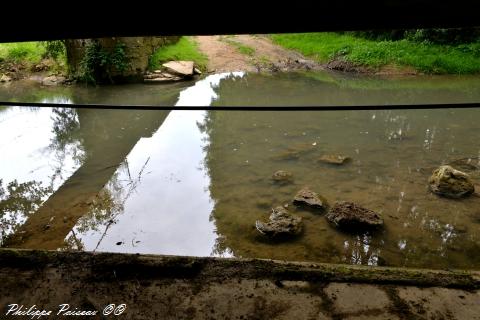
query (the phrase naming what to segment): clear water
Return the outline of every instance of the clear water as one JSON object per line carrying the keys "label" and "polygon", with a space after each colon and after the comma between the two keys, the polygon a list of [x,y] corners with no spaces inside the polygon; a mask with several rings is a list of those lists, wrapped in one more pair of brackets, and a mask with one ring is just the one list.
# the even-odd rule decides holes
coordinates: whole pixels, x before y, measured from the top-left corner
{"label": "clear water", "polygon": [[[0,177],[3,181],[2,236],[5,246],[49,249],[111,251],[185,255],[254,257],[339,263],[444,268],[480,268],[480,197],[474,196],[460,200],[442,199],[428,192],[426,182],[435,166],[470,157],[470,162],[459,169],[467,170],[477,184],[480,180],[479,109],[348,111],[188,111],[94,110],[62,108],[31,108],[9,107],[0,109]],[[80,87],[40,88],[28,83],[14,84],[0,88],[0,98],[37,101],[88,103],[182,105],[351,105],[480,102],[479,77],[415,77],[388,79],[321,73],[308,74],[248,75],[213,75],[199,81],[165,86],[137,85],[91,88]],[[385,229],[377,233],[344,233],[331,226],[322,215],[295,208],[291,204],[294,193],[306,185],[333,203],[338,200],[352,201],[381,213],[385,221]],[[288,203],[290,212],[303,217],[305,230],[299,239],[275,244],[260,237],[254,226],[256,220],[268,218],[271,207]],[[324,154],[343,154],[353,159],[343,166],[329,166],[315,161]],[[294,184],[280,186],[273,183],[270,176],[279,169],[293,172]],[[31,184],[7,190],[12,181]],[[289,149],[301,150],[296,157],[287,157]]]}

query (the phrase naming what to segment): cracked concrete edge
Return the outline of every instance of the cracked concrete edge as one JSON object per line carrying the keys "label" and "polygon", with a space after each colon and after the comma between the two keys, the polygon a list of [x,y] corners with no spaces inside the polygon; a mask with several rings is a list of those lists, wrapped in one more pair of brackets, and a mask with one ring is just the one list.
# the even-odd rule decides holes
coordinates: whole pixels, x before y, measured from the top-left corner
{"label": "cracked concrete edge", "polygon": [[480,288],[480,272],[463,270],[439,270],[386,267],[376,267],[349,265],[342,265],[306,262],[296,262],[260,259],[197,257],[110,253],[72,252],[14,249],[0,249],[0,270],[12,272],[39,271],[52,268],[70,272],[78,271],[87,275],[92,280],[107,281],[113,279],[159,279],[164,278],[179,279],[194,278],[209,282],[233,279],[266,279],[276,281],[336,282],[411,286],[420,287],[433,287],[456,288],[466,290],[476,290]]}

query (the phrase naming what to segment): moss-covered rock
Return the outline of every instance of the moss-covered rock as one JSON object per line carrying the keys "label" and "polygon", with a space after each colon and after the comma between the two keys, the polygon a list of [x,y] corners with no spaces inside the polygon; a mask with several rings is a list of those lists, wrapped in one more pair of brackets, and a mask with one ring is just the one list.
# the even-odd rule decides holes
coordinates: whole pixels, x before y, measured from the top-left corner
{"label": "moss-covered rock", "polygon": [[341,155],[323,155],[316,161],[323,163],[338,165],[342,165],[350,161],[351,159],[350,157]]}
{"label": "moss-covered rock", "polygon": [[288,184],[293,182],[293,176],[291,172],[286,171],[282,170],[278,170],[272,175],[272,179],[275,183],[280,184]]}
{"label": "moss-covered rock", "polygon": [[271,210],[272,212],[269,218],[269,222],[256,221],[256,227],[259,232],[268,237],[276,239],[286,237],[299,235],[302,230],[302,218],[289,214],[285,208],[279,206]]}
{"label": "moss-covered rock", "polygon": [[444,165],[436,169],[431,176],[428,181],[430,190],[434,193],[444,197],[453,198],[460,198],[468,196],[473,193],[474,193],[475,189],[473,182],[468,174],[461,171],[457,170],[450,166]]}
{"label": "moss-covered rock", "polygon": [[327,214],[326,217],[329,221],[339,228],[362,232],[366,229],[378,228],[383,226],[384,222],[380,214],[366,208],[359,206],[352,202],[340,201],[342,202],[336,202]]}
{"label": "moss-covered rock", "polygon": [[293,204],[297,205],[298,206],[304,206],[315,209],[323,210],[327,209],[328,205],[327,200],[322,197],[315,192],[311,190],[307,187],[305,187],[298,191],[293,200]]}

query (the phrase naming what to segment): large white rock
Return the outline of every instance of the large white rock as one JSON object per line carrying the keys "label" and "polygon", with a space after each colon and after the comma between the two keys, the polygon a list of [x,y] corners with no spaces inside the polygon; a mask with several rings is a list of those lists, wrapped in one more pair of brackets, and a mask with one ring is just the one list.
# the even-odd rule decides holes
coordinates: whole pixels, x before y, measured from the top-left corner
{"label": "large white rock", "polygon": [[194,62],[192,61],[169,61],[171,62],[164,63],[162,66],[164,67],[171,73],[177,74],[183,76],[189,76],[193,75],[194,71]]}

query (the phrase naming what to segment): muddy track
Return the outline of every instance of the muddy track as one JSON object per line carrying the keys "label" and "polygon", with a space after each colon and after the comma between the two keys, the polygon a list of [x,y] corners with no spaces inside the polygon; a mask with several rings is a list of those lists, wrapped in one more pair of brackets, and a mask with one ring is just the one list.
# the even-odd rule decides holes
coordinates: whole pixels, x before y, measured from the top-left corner
{"label": "muddy track", "polygon": [[340,57],[323,64],[310,59],[295,51],[289,50],[273,43],[267,35],[236,35],[220,36],[198,36],[195,38],[201,51],[209,58],[208,69],[209,72],[223,72],[236,71],[259,72],[267,72],[326,69],[336,71],[384,76],[394,76],[417,75],[422,74],[411,67],[405,66],[386,65],[378,68],[370,67],[360,64],[356,64],[345,60]]}
{"label": "muddy track", "polygon": [[209,59],[208,68],[208,72],[223,72],[236,71],[259,72],[268,72],[302,70],[322,69],[322,66],[314,61],[306,58],[299,53],[285,49],[273,43],[267,36],[259,35],[237,35],[233,36],[199,36],[195,37],[200,49]]}

